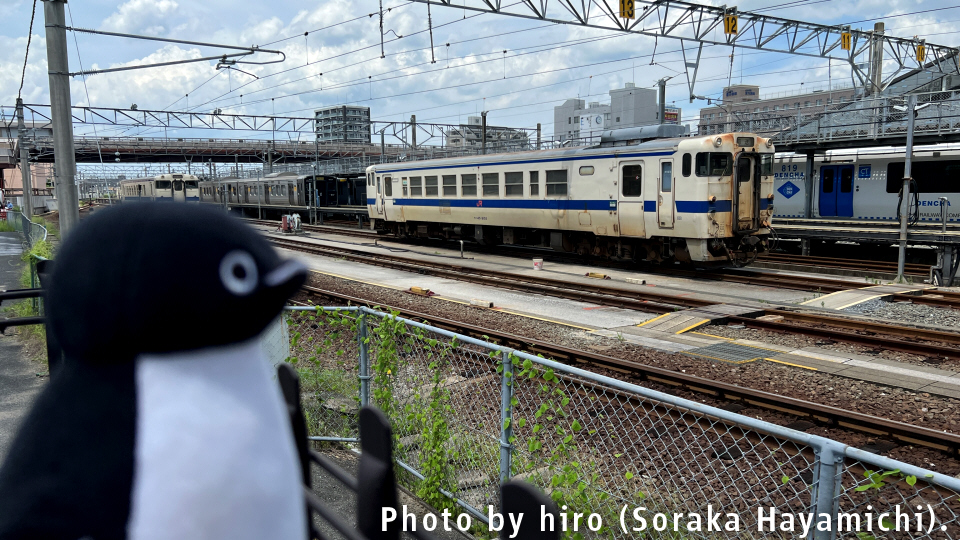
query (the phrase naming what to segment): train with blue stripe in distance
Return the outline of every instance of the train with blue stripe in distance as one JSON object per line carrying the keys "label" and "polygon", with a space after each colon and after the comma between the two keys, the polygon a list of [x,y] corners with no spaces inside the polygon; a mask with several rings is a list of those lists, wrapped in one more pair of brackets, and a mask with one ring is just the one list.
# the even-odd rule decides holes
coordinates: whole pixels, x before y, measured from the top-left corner
{"label": "train with blue stripe in distance", "polygon": [[545,247],[560,251],[620,260],[661,262],[666,261],[722,266],[750,264],[767,246],[774,207],[773,174],[774,148],[770,140],[747,132],[685,138],[683,126],[662,125],[606,131],[597,146],[374,165],[366,169],[368,213],[374,229],[401,237],[422,237],[472,240],[484,245],[500,244]]}
{"label": "train with blue stripe in distance", "polygon": [[199,203],[200,199],[199,178],[189,174],[162,174],[157,176],[120,181],[120,197],[122,202],[139,202],[148,201],[171,202],[188,202]]}

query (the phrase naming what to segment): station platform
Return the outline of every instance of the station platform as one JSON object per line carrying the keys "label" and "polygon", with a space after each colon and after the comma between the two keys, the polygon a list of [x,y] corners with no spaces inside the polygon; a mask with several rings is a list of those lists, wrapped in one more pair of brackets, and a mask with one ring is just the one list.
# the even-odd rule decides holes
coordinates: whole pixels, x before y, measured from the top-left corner
{"label": "station platform", "polygon": [[[899,222],[883,220],[853,220],[841,218],[832,219],[816,218],[807,219],[797,218],[774,218],[773,227],[780,238],[845,241],[887,244],[899,243]],[[942,232],[942,225],[938,222],[927,222],[923,221],[908,227],[908,242],[912,244],[933,245],[953,245],[960,244],[960,224],[948,223],[946,232]]]}
{"label": "station platform", "polygon": [[918,286],[889,284],[873,286],[857,289],[851,289],[832,293],[801,303],[801,305],[838,310],[845,309],[861,303],[876,299],[885,299],[897,294],[919,295],[924,290],[934,289],[934,286]]}

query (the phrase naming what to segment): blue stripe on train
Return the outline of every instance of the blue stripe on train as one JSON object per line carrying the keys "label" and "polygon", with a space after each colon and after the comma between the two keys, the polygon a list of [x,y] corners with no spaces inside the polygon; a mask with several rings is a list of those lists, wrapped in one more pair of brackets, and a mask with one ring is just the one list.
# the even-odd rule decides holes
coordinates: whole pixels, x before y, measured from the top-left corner
{"label": "blue stripe on train", "polygon": [[[609,200],[574,200],[558,199],[536,200],[519,199],[515,200],[505,199],[424,199],[393,199],[393,204],[397,206],[415,206],[432,207],[447,206],[461,208],[489,208],[565,210],[579,211],[583,210],[602,211],[616,210],[618,202]],[[706,213],[713,211],[722,213],[732,211],[732,200],[720,200],[713,204],[705,201],[676,201],[676,211],[682,213]],[[656,201],[644,201],[644,212],[656,212]],[[376,205],[376,199],[368,198],[367,205]],[[765,203],[760,206],[765,207]]]}

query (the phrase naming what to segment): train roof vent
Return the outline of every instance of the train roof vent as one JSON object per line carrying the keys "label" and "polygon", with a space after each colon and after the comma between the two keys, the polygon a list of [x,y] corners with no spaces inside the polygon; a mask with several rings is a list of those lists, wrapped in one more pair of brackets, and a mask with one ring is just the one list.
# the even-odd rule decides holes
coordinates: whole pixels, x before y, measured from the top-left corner
{"label": "train roof vent", "polygon": [[661,124],[602,131],[601,134],[601,147],[614,146],[620,146],[638,144],[647,141],[662,138],[673,138],[685,136],[689,133],[687,126],[672,124]]}

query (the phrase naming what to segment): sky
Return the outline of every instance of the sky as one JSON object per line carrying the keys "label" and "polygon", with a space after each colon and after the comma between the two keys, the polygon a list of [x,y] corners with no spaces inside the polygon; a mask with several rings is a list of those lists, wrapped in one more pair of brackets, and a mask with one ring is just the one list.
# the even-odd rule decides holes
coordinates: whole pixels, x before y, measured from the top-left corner
{"label": "sky", "polygon": [[[309,117],[317,107],[344,104],[369,105],[373,120],[406,120],[414,113],[419,122],[458,124],[486,109],[489,124],[531,128],[541,123],[545,137],[553,134],[553,107],[572,97],[609,103],[608,91],[628,83],[654,88],[657,80],[668,76],[667,101],[683,109],[682,122],[695,124],[705,100],[689,101],[679,41],[485,14],[437,6],[431,8],[434,47],[431,60],[427,5],[403,0],[384,0],[384,59],[381,55],[378,0],[203,0],[71,0],[67,5],[68,26],[232,45],[256,45],[285,52],[284,63],[235,66],[244,71],[218,70],[211,61],[73,78],[71,86],[73,105],[126,108],[135,103],[140,109],[235,113]],[[829,25],[853,23],[854,28],[872,29],[874,21],[884,21],[888,34],[952,46],[960,45],[960,6],[949,0],[749,0],[736,5],[740,10]],[[850,67],[835,61],[783,54],[736,48],[731,66],[731,47],[705,46],[694,94],[717,99],[728,82],[760,85],[761,97],[850,84]],[[171,61],[223,54],[222,49],[68,32],[71,71]],[[34,0],[2,0],[5,16],[0,33],[0,113],[10,115],[19,89]],[[26,103],[49,104],[42,0],[38,3],[21,95]],[[185,129],[167,136],[207,136]],[[140,135],[165,136],[145,129]],[[272,60],[273,56],[263,54],[255,60]]]}

